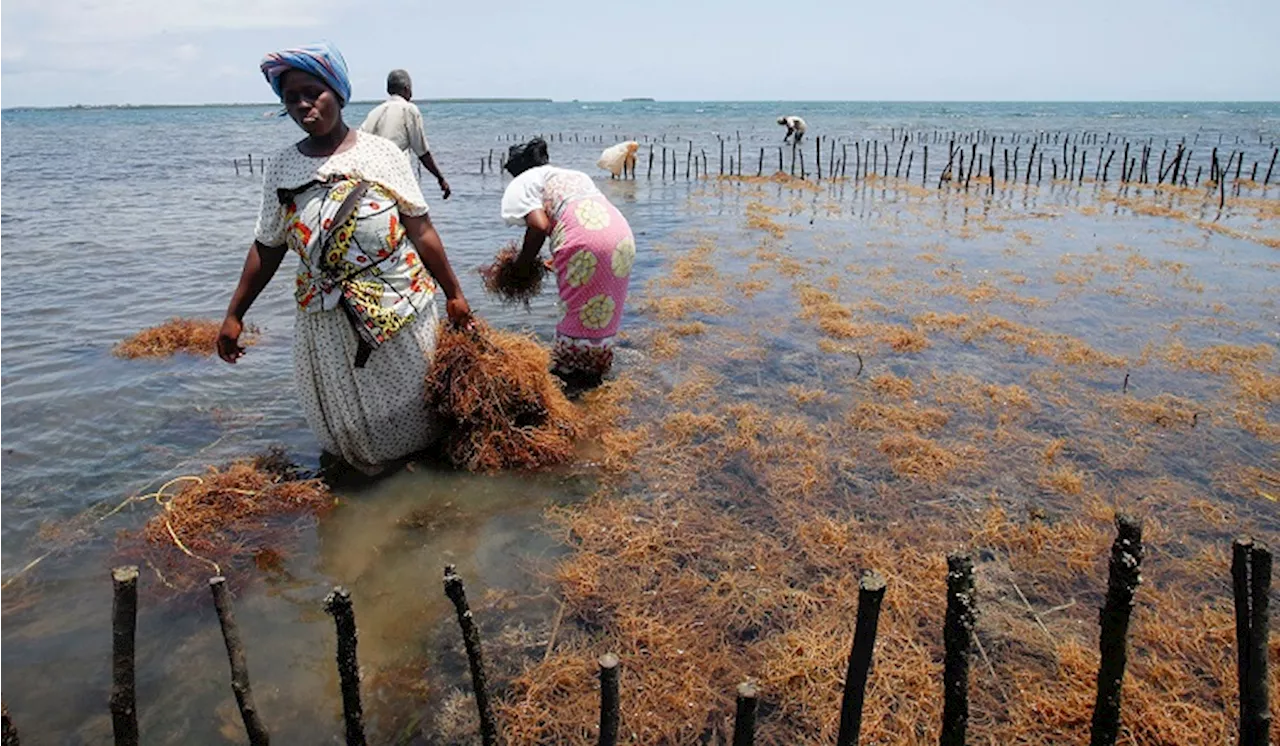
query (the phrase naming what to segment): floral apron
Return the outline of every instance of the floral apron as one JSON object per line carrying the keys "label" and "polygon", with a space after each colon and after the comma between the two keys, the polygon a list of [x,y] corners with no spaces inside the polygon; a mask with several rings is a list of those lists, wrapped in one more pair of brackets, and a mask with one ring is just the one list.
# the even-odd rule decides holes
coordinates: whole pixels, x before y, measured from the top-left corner
{"label": "floral apron", "polygon": [[608,372],[612,362],[612,343],[620,324],[636,250],[633,234],[625,218],[596,188],[588,176],[579,172],[563,171],[549,177],[544,189],[543,204],[553,224],[551,239],[552,260],[564,315],[558,325],[553,357],[555,368],[563,372],[602,375]]}
{"label": "floral apron", "polygon": [[295,296],[300,310],[308,313],[341,310],[351,322],[360,342],[353,365],[362,368],[373,350],[414,321],[418,314],[433,304],[435,285],[399,221],[399,213],[393,195],[380,185],[351,178],[336,177],[324,182],[312,182],[291,190],[281,189],[278,196],[288,215],[287,246],[301,257],[295,285]]}

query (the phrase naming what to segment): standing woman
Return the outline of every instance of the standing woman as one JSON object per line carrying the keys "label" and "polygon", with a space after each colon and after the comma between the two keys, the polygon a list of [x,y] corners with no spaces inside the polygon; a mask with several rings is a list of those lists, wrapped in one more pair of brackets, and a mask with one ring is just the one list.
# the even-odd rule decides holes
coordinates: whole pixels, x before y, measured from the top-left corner
{"label": "standing woman", "polygon": [[261,64],[262,73],[306,137],[276,154],[266,165],[260,215],[240,280],[231,300],[217,342],[219,357],[232,364],[245,353],[239,341],[244,316],[290,250],[300,257],[294,285],[297,308],[293,346],[295,383],[307,421],[324,449],[365,472],[429,446],[438,433],[425,404],[425,378],[435,351],[437,318],[434,296],[437,283],[445,295],[448,318],[459,325],[469,323],[471,313],[429,215],[420,187],[401,151],[388,140],[347,127],[341,112],[351,93],[345,62],[336,48],[323,44],[270,53]]}
{"label": "standing woman", "polygon": [[532,272],[542,247],[548,236],[563,316],[557,327],[552,356],[554,373],[572,387],[591,387],[599,384],[612,365],[614,338],[618,331],[636,251],[635,240],[627,221],[597,188],[590,177],[582,172],[549,165],[547,143],[539,137],[526,144],[511,147],[506,169],[515,177],[505,190],[501,206],[502,217],[510,224],[526,226],[519,263]]}

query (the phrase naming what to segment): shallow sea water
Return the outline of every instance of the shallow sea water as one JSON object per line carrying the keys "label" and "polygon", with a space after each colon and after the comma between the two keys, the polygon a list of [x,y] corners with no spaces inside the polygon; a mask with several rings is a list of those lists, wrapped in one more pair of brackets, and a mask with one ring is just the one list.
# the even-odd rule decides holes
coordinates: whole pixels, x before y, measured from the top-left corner
{"label": "shallow sea water", "polygon": [[[9,251],[3,314],[4,489],[3,520],[5,700],[28,743],[98,743],[108,735],[110,568],[120,531],[138,528],[151,509],[141,503],[98,523],[83,519],[180,475],[282,443],[303,465],[315,465],[317,447],[293,403],[290,360],[291,294],[278,278],[249,315],[264,336],[237,367],[202,359],[127,362],[110,356],[111,345],[136,330],[176,315],[219,317],[237,276],[256,213],[259,189],[242,162],[294,139],[292,124],[249,107],[169,110],[4,112],[3,178],[11,193],[0,217]],[[636,230],[639,247],[620,369],[641,373],[657,388],[678,384],[698,364],[722,373],[736,397],[764,399],[789,384],[828,387],[852,375],[850,358],[823,353],[812,322],[796,318],[794,280],[781,263],[751,271],[762,235],[745,221],[763,203],[787,233],[767,249],[800,262],[804,282],[839,276],[841,301],[880,301],[882,321],[905,325],[924,311],[973,313],[974,303],[942,288],[992,285],[1007,294],[980,304],[982,311],[1083,340],[1101,352],[1133,359],[1147,343],[1277,345],[1277,253],[1273,247],[1166,217],[1133,214],[1092,185],[999,188],[996,195],[946,198],[899,183],[833,183],[810,191],[785,184],[694,181],[647,179],[599,182]],[[330,742],[341,732],[331,624],[319,601],[335,583],[353,589],[372,725],[385,739],[412,722],[397,704],[406,663],[430,659],[434,667],[419,675],[436,697],[466,681],[439,576],[444,563],[457,563],[475,600],[491,589],[513,598],[497,606],[513,624],[545,625],[557,608],[545,568],[566,550],[541,528],[544,508],[580,501],[595,490],[590,467],[526,476],[474,477],[422,465],[367,486],[339,490],[344,504],[317,526],[303,525],[281,564],[232,581],[260,707],[283,742]],[[484,297],[474,270],[513,232],[496,217],[503,179],[478,173],[479,161],[513,134],[564,133],[570,141],[551,140],[553,161],[591,171],[598,151],[619,136],[663,137],[683,155],[689,136],[717,170],[716,133],[740,138],[747,154],[781,139],[772,119],[782,107],[804,112],[814,135],[885,140],[893,127],[1012,133],[1107,131],[1162,140],[1187,136],[1247,145],[1247,163],[1268,158],[1280,121],[1275,105],[1185,105],[532,104],[429,107],[428,134],[455,192],[447,203],[423,180],[434,218],[475,310],[497,325],[549,336],[556,320],[550,295],[528,311],[498,307]],[[240,740],[215,618],[205,601],[166,598],[144,568],[139,627],[139,701],[144,739],[161,743],[222,743]],[[654,282],[699,241],[712,241],[721,272],[766,278],[770,285],[726,315],[704,314],[709,339],[739,340],[759,352],[739,363],[722,356],[727,345],[686,340],[675,359],[654,360],[651,342],[665,322],[646,303],[672,291]],[[1210,488],[1220,470],[1245,462],[1275,472],[1276,446],[1242,432],[1224,411],[1207,413],[1205,430],[1176,429],[1160,436],[1174,442],[1152,456],[1170,475]],[[1001,384],[1022,384],[1047,365],[1033,355],[1003,354],[934,336],[924,355],[881,350],[863,355],[867,374],[963,373]],[[1223,395],[1222,381],[1152,366],[1133,374],[1132,391],[1208,400]],[[1274,505],[1224,493],[1248,530],[1276,532]],[[1240,209],[1218,219],[1234,231],[1275,238],[1275,218]],[[1046,400],[1037,416],[1048,431],[1097,425]],[[1071,383],[1108,395],[1127,367]],[[79,528],[66,545],[49,542],[48,526]],[[1125,260],[1136,252],[1151,264],[1125,275]],[[1099,463],[1101,479],[1126,476]]]}

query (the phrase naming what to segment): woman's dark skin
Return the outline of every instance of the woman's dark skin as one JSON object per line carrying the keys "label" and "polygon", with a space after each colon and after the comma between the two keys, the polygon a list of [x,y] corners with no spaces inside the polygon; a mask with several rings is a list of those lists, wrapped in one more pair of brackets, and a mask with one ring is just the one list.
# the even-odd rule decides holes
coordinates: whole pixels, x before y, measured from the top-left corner
{"label": "woman's dark skin", "polygon": [[[281,79],[282,99],[290,116],[309,136],[295,145],[301,154],[311,157],[324,157],[349,150],[357,142],[357,134],[342,119],[340,98],[322,80],[302,71],[290,70]],[[287,251],[285,246],[271,247],[254,241],[248,252],[239,282],[228,307],[217,341],[217,352],[225,362],[234,363],[246,351],[238,342],[243,330],[243,317],[278,269]],[[401,215],[401,223],[424,264],[445,294],[447,316],[456,325],[468,325],[471,319],[471,311],[448,260],[441,240],[427,215],[413,217]]]}
{"label": "woman's dark skin", "polygon": [[526,229],[521,252],[517,260],[516,267],[526,274],[533,272],[542,247],[552,228],[549,217],[544,209],[536,209],[525,216]]}

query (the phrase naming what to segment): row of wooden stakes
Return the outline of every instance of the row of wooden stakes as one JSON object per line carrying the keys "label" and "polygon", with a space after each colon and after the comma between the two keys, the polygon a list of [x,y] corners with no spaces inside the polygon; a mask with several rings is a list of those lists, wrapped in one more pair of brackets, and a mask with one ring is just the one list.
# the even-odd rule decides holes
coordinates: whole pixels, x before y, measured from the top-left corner
{"label": "row of wooden stakes", "polygon": [[[1269,611],[1272,557],[1265,545],[1241,538],[1233,543],[1232,574],[1236,622],[1240,703],[1239,746],[1269,746],[1271,720],[1268,671]],[[1143,559],[1142,522],[1121,514],[1116,519],[1117,535],[1110,552],[1108,588],[1100,615],[1100,661],[1090,737],[1090,746],[1112,746],[1119,736],[1122,685],[1127,659],[1127,635]],[[941,746],[964,746],[969,716],[969,668],[977,611],[972,558],[963,553],[948,555],[947,602],[943,632],[944,656]],[[110,701],[115,746],[134,746],[139,743],[134,667],[138,568],[129,565],[113,570],[112,655],[113,682]],[[861,575],[856,622],[846,673],[837,745],[854,746],[859,743],[863,705],[872,664],[880,610],[887,583],[879,573],[870,570]],[[347,746],[366,745],[357,650],[357,630],[350,592],[338,586],[324,600],[324,609],[335,619],[338,665]],[[214,577],[208,581],[229,658],[231,687],[252,746],[267,746],[271,739],[253,699],[244,649],[224,577]],[[444,591],[454,605],[468,659],[484,746],[496,746],[502,739],[492,708],[478,627],[469,606],[462,579],[451,564],[444,571]],[[612,746],[618,742],[621,719],[620,661],[615,654],[599,657],[600,712],[598,744]],[[754,741],[759,689],[750,681],[738,685],[733,746],[750,746]],[[3,746],[19,746],[18,734],[6,709],[3,720]]]}
{"label": "row of wooden stakes", "polygon": [[[1166,141],[1156,166],[1153,142],[1132,142],[1108,136],[1101,144],[1093,137],[1032,138],[1025,163],[1020,163],[1022,145],[1016,136],[1001,149],[1003,183],[1030,185],[1034,171],[1037,186],[1045,179],[1045,152],[1061,143],[1061,162],[1055,153],[1049,157],[1049,176],[1052,182],[1084,183],[1093,164],[1092,181],[1106,184],[1115,155],[1120,154],[1119,183],[1189,185],[1196,136],[1191,145],[1182,140],[1171,149]],[[813,177],[824,179],[823,144],[827,146],[825,179],[848,179],[851,144],[853,179],[903,177],[910,182],[916,153],[909,134],[892,141],[867,140],[840,143],[830,138],[813,137]],[[968,191],[976,169],[980,182],[985,178],[993,194],[997,185],[997,143],[1004,143],[1004,137],[977,137],[947,140],[948,158],[938,176],[938,189],[949,183]],[[679,180],[682,155],[685,180],[710,177],[708,155],[702,147],[695,152],[693,140],[686,141],[683,155],[677,148],[648,144],[647,178],[652,180],[656,164],[660,180]],[[1234,173],[1237,195],[1243,183],[1246,151],[1232,149],[1223,164],[1216,146],[1210,151],[1208,182],[1225,197],[1227,179]],[[794,143],[790,145],[790,167],[785,163],[786,146],[777,147],[777,172],[807,180],[810,176],[804,148]],[[741,141],[736,145],[736,157],[726,150],[727,138],[719,138],[718,176],[744,176],[745,158]],[[1266,165],[1261,187],[1268,188],[1280,150],[1273,146],[1269,162],[1254,160],[1247,182],[1257,186],[1260,168]],[[495,168],[494,148],[480,158],[479,174],[500,172],[505,166],[505,155],[499,150]],[[928,144],[922,146],[921,186],[930,183]],[[766,154],[774,148],[759,147],[755,177],[766,176]],[[622,178],[636,179],[637,160],[621,173]],[[1204,165],[1197,166],[1193,185],[1200,186]],[[1091,162],[1089,148],[1098,145],[1097,157]],[[895,161],[890,150],[891,143],[898,145]],[[988,146],[985,153],[979,153],[980,143]]]}

